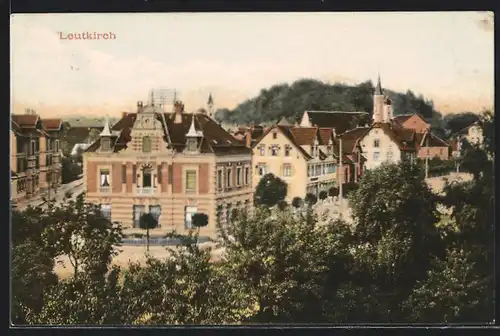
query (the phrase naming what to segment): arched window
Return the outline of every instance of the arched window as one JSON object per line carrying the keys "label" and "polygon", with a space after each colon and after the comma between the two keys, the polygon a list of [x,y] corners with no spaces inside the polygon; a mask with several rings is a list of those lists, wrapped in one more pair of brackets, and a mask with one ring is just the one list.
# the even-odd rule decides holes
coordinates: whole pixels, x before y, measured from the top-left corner
{"label": "arched window", "polygon": [[142,140],[142,151],[146,153],[151,152],[151,146],[152,148],[151,139],[149,136],[144,136]]}

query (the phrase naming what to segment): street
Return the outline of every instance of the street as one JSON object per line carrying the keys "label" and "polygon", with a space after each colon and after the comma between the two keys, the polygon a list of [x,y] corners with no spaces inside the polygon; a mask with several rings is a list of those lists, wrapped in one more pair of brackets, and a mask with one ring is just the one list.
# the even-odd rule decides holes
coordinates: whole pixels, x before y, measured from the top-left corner
{"label": "street", "polygon": [[[64,198],[67,191],[72,193],[71,199],[75,200],[77,196],[83,192],[83,178],[79,179],[63,185],[56,190],[51,190],[51,199],[55,199],[56,202],[61,202]],[[16,205],[18,210],[22,210],[26,208],[30,205],[35,206],[44,205],[43,197],[48,198],[49,194],[45,191],[31,199],[27,200],[18,201]]]}

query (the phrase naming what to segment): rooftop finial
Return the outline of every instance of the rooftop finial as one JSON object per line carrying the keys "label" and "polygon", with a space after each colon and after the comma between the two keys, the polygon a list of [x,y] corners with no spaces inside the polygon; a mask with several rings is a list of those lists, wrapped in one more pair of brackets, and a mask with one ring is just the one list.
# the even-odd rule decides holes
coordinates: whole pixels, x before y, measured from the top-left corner
{"label": "rooftop finial", "polygon": [[109,123],[109,119],[107,115],[106,114],[105,120],[105,124],[103,129],[101,133],[100,134],[101,137],[106,136],[110,136],[112,135],[110,130]]}
{"label": "rooftop finial", "polygon": [[211,92],[210,92],[207,103],[208,106],[212,106],[213,104],[213,100]]}
{"label": "rooftop finial", "polygon": [[382,92],[382,88],[381,83],[380,74],[378,74],[378,78],[377,85],[375,91],[375,95],[380,95],[384,94]]}

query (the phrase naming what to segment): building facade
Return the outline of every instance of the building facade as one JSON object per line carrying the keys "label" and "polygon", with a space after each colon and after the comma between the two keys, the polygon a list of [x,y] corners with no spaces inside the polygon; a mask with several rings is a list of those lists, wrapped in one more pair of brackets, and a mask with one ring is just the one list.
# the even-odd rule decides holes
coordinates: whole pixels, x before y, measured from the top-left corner
{"label": "building facade", "polygon": [[286,182],[288,186],[287,201],[290,202],[295,197],[304,198],[307,193],[318,195],[320,191],[327,190],[337,184],[337,168],[338,161],[334,154],[334,139],[333,132],[330,128],[307,127],[297,127],[293,125],[278,124],[269,128],[258,141],[253,144],[253,161],[254,169],[253,186],[257,186],[261,178],[268,173],[272,173]]}
{"label": "building facade", "polygon": [[15,114],[11,116],[10,144],[11,188],[11,200],[16,201],[32,198],[46,192],[57,189],[61,184],[61,154],[59,137],[62,123],[61,119],[41,119],[32,109],[27,109],[26,114]]}
{"label": "building facade", "polygon": [[229,221],[234,210],[251,206],[253,196],[252,179],[252,153],[250,149],[230,135],[206,113],[186,113],[182,103],[176,102],[173,113],[164,113],[160,107],[139,102],[136,113],[126,113],[111,129],[106,124],[99,139],[89,147],[83,155],[84,185],[87,202],[99,204],[110,219],[121,223],[124,228],[138,228],[140,215],[147,212],[151,213],[157,218],[160,228],[184,233],[192,227],[192,214],[203,213],[208,215],[209,221],[206,227],[201,228],[200,235],[216,236],[218,222],[223,225]]}

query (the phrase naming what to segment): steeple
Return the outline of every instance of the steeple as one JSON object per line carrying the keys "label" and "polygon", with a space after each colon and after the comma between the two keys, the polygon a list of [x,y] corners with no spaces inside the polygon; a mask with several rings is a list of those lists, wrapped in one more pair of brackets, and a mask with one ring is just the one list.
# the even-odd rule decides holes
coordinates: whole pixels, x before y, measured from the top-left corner
{"label": "steeple", "polygon": [[213,106],[213,100],[212,95],[210,92],[208,99],[207,104],[209,107]]}
{"label": "steeple", "polygon": [[100,137],[108,137],[112,136],[109,125],[109,120],[107,115],[105,118],[105,124],[103,129],[101,133],[100,132]]}
{"label": "steeple", "polygon": [[375,89],[375,95],[383,95],[382,90],[380,75],[379,73],[378,78],[378,80],[377,85]]}
{"label": "steeple", "polygon": [[187,138],[191,137],[192,138],[200,137],[202,136],[202,132],[200,131],[196,131],[194,123],[195,118],[195,114],[193,114],[191,124],[187,134],[186,135]]}

